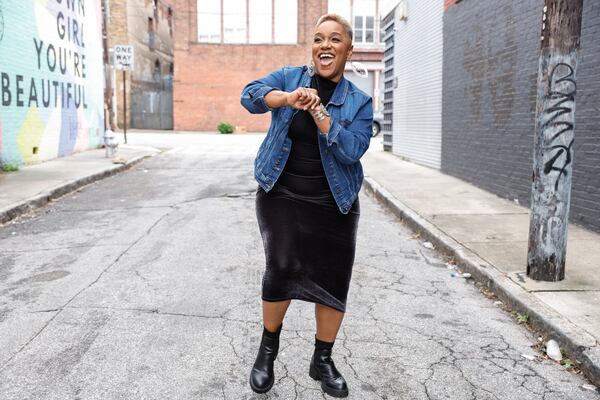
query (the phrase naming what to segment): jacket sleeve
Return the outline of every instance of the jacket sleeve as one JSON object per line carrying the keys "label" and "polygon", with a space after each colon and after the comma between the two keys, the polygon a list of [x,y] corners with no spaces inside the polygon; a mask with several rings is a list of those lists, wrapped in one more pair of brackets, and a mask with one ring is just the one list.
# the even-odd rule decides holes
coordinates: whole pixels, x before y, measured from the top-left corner
{"label": "jacket sleeve", "polygon": [[360,107],[355,117],[351,123],[344,127],[340,122],[332,117],[331,119],[329,132],[326,136],[327,140],[327,145],[330,149],[332,153],[341,163],[348,164],[357,163],[369,147],[372,134],[373,113],[371,97],[366,97],[366,99]]}
{"label": "jacket sleeve", "polygon": [[241,105],[251,113],[256,114],[265,113],[272,110],[267,105],[264,98],[271,90],[284,90],[285,85],[283,68],[281,68],[264,77],[249,83],[244,88],[241,95]]}

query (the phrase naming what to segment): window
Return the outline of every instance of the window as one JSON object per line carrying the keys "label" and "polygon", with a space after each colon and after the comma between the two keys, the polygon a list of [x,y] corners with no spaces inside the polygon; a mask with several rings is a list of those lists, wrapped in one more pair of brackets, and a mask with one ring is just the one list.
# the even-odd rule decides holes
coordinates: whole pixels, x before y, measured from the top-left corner
{"label": "window", "polygon": [[198,42],[203,43],[258,43],[293,44],[297,43],[298,20],[297,20],[298,0],[197,0],[198,20]]}
{"label": "window", "polygon": [[161,80],[161,68],[160,61],[158,60],[156,60],[154,65],[153,76],[153,80],[156,82],[160,82]]}
{"label": "window", "polygon": [[246,4],[246,0],[223,0],[223,43],[242,43],[246,42],[247,32],[246,34],[247,22],[246,13],[247,9]]}
{"label": "window", "polygon": [[351,10],[351,0],[329,0],[328,5],[328,12],[337,14],[345,18],[349,22],[352,20],[351,15],[352,15]]}
{"label": "window", "polygon": [[249,19],[249,43],[271,43],[273,30],[272,27],[272,15],[273,7],[272,0],[249,0],[249,8],[252,13],[252,18]]}
{"label": "window", "polygon": [[274,0],[275,20],[274,34],[276,43],[289,44],[293,44],[297,43],[297,0]]}
{"label": "window", "polygon": [[352,24],[354,35],[354,42],[359,44],[364,43],[375,43],[375,0],[329,0],[328,12],[338,14],[344,17]]}
{"label": "window", "polygon": [[354,41],[358,43],[374,43],[374,16],[355,16],[353,30],[354,28]]}
{"label": "window", "polygon": [[171,7],[169,7],[168,10],[168,20],[169,34],[171,38],[173,35],[173,11]]}
{"label": "window", "polygon": [[148,45],[150,50],[155,50],[156,41],[155,34],[154,19],[152,18],[148,18]]}
{"label": "window", "polygon": [[198,18],[198,41],[204,43],[221,43],[221,0],[198,0],[197,4]]}
{"label": "window", "polygon": [[354,0],[353,11],[354,19],[353,17],[354,43],[374,43],[375,39],[374,35],[375,29],[375,2],[371,0]]}

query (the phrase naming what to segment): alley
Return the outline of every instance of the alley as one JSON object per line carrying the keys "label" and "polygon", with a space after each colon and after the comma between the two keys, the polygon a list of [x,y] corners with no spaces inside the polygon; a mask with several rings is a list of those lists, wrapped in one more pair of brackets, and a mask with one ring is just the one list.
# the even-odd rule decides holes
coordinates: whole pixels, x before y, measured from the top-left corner
{"label": "alley", "polygon": [[[132,134],[129,141],[162,148],[166,151],[117,176],[92,184],[0,229],[0,399],[323,399],[319,385],[307,376],[315,329],[312,304],[292,302],[282,333],[282,347],[275,369],[277,382],[268,395],[255,395],[246,383],[261,333],[260,286],[265,259],[254,212],[254,196],[257,186],[252,177],[252,162],[262,135],[173,134]],[[422,245],[422,241],[370,197],[362,195],[357,253],[345,320],[334,350],[334,360],[348,381],[351,399],[520,399],[600,399],[598,394],[583,388],[587,381],[550,361],[536,358],[535,337],[486,297],[468,280],[451,277],[444,258]]]}

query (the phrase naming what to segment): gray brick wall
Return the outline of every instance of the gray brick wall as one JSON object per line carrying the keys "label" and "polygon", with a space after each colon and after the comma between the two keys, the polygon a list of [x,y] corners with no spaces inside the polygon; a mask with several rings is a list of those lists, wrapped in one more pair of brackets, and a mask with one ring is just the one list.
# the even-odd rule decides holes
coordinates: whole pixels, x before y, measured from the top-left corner
{"label": "gray brick wall", "polygon": [[[442,143],[442,171],[465,180],[505,198],[518,200],[520,204],[529,205],[531,184],[535,98],[543,0],[500,1],[494,0],[465,0],[447,10],[444,16],[444,53]],[[584,16],[582,32],[582,59],[578,71],[578,93],[577,97],[572,196],[570,221],[600,232],[600,2],[586,1],[584,5]]]}

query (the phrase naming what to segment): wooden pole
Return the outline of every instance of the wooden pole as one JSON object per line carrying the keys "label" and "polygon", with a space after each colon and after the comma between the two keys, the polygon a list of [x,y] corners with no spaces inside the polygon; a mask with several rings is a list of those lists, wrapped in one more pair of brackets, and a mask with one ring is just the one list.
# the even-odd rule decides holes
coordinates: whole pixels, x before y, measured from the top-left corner
{"label": "wooden pole", "polygon": [[123,74],[123,109],[124,119],[123,123],[124,129],[124,143],[127,144],[127,97],[126,76],[126,71],[124,68],[122,72]]}
{"label": "wooden pole", "polygon": [[529,236],[527,275],[533,280],[556,281],[564,279],[565,271],[568,218],[570,204],[575,116],[576,74],[579,58],[579,54],[583,0],[545,0],[543,19],[539,65],[535,127],[530,227]]}

